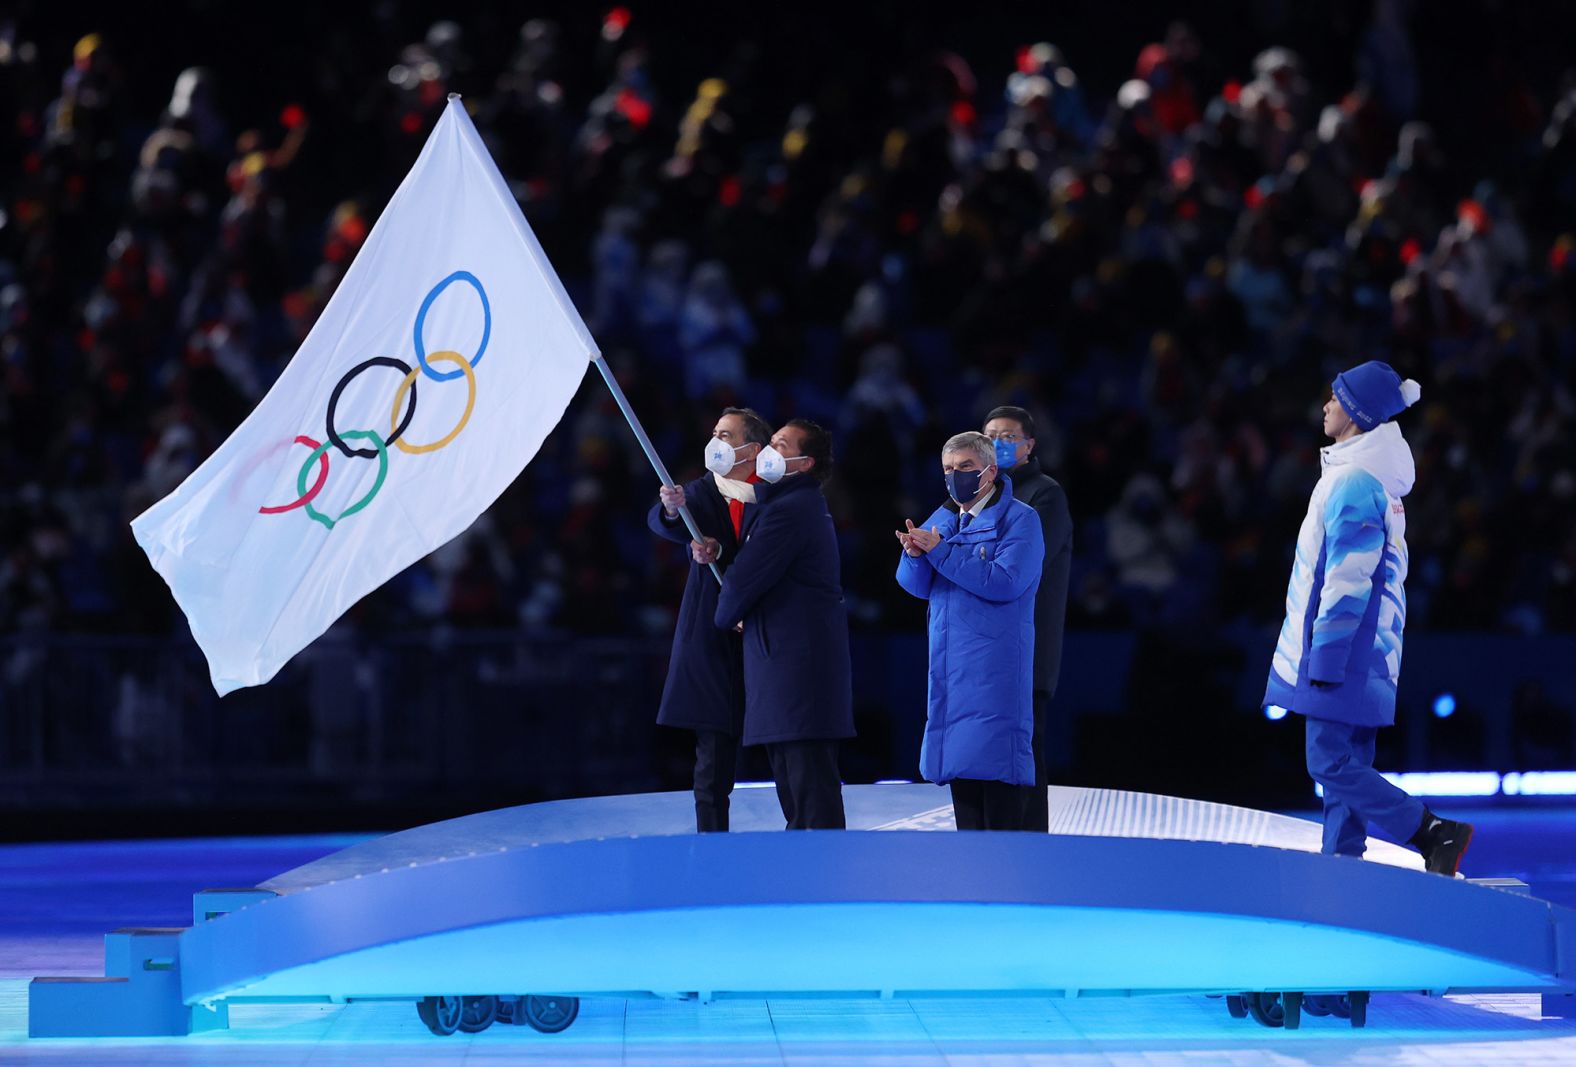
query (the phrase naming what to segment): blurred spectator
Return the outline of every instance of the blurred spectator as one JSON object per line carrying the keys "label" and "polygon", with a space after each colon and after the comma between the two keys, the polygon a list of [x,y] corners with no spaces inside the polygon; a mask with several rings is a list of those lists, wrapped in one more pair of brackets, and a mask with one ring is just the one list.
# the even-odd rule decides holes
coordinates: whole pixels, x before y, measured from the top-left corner
{"label": "blurred spectator", "polygon": [[727,268],[721,262],[709,261],[698,264],[691,279],[679,319],[679,343],[683,353],[686,391],[690,398],[710,396],[720,391],[734,396],[741,391],[746,374],[745,349],[755,341],[756,335],[750,316],[733,291]]}

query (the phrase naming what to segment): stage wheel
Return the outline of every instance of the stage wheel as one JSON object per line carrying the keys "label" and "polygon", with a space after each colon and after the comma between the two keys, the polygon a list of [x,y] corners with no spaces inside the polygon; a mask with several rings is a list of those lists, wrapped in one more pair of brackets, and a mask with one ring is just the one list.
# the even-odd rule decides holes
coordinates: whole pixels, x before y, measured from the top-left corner
{"label": "stage wheel", "polygon": [[1303,998],[1302,1009],[1305,1015],[1317,1017],[1326,1017],[1344,1012],[1344,1008],[1341,1004],[1343,997],[1338,995],[1320,994],[1308,994]]}
{"label": "stage wheel", "polygon": [[498,1017],[498,997],[490,995],[468,996],[462,998],[462,1010],[458,1028],[462,1033],[478,1033],[490,1027]]}
{"label": "stage wheel", "polygon": [[529,996],[522,998],[520,1004],[527,1024],[542,1033],[558,1033],[568,1028],[578,1016],[579,1004],[578,998],[561,996]]}
{"label": "stage wheel", "polygon": [[1251,1016],[1263,1026],[1274,1028],[1284,1027],[1285,1017],[1279,994],[1271,992],[1246,994],[1246,1003]]}
{"label": "stage wheel", "polygon": [[[1244,995],[1236,994],[1230,994],[1225,997],[1227,1010],[1232,1018],[1241,1019],[1248,1017],[1248,1008],[1244,1000]],[[1246,994],[1251,997],[1254,994]]]}
{"label": "stage wheel", "polygon": [[1366,991],[1353,991],[1348,995],[1351,1027],[1356,1028],[1362,1028],[1366,1026],[1367,1012],[1370,994]]}
{"label": "stage wheel", "polygon": [[460,1025],[463,1011],[461,998],[457,996],[428,996],[417,1002],[418,1015],[431,1032],[438,1036],[447,1036],[453,1034]]}

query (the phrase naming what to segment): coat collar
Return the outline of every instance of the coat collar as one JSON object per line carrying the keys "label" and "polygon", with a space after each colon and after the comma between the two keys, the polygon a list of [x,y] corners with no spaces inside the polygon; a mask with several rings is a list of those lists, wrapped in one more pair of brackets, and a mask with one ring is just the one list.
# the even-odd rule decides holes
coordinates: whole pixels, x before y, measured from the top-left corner
{"label": "coat collar", "polygon": [[1037,454],[1031,453],[1022,463],[1003,473],[1009,477],[1032,478],[1044,472]]}
{"label": "coat collar", "polygon": [[787,476],[775,483],[762,481],[754,485],[757,504],[765,504],[786,495],[811,487],[819,487],[817,481],[806,473]]}
{"label": "coat collar", "polygon": [[1003,506],[1011,503],[1013,499],[1011,477],[999,476],[996,482],[996,487],[984,508],[965,530],[960,528],[961,508],[949,498],[943,505],[954,514],[951,537],[962,535],[971,537],[979,533],[994,530],[1004,510]]}
{"label": "coat collar", "polygon": [[741,542],[747,537],[765,505],[784,496],[803,491],[807,488],[818,488],[819,484],[815,479],[806,475],[793,475],[785,478],[776,483],[761,481],[753,486],[756,492],[756,505],[745,507],[740,529]]}

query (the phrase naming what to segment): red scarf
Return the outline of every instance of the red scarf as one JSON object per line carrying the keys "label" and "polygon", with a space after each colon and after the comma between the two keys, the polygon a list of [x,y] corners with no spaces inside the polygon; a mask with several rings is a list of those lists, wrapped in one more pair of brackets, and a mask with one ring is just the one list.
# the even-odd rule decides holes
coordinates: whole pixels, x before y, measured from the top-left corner
{"label": "red scarf", "polygon": [[[729,512],[733,527],[735,531],[736,541],[742,536],[742,520],[745,504],[743,500],[729,498],[728,502]],[[757,484],[760,480],[756,474],[752,473],[744,480],[749,484]]]}

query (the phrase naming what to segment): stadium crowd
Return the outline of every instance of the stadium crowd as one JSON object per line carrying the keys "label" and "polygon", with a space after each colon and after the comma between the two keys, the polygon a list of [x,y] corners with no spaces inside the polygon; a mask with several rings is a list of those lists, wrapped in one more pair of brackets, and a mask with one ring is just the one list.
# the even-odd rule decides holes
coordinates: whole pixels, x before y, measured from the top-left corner
{"label": "stadium crowd", "polygon": [[[637,8],[504,25],[495,12],[413,29],[383,7],[367,27],[330,26],[300,79],[247,88],[253,107],[227,107],[246,71],[190,66],[175,77],[161,109],[144,107],[113,32],[36,42],[21,21],[0,25],[0,631],[170,632],[180,616],[128,533],[128,520],[170,490],[252,410],[316,319],[453,90],[459,92],[675,477],[694,476],[711,422],[726,404],[818,420],[835,432],[837,471],[828,487],[854,627],[918,628],[923,620],[892,581],[894,525],[929,513],[945,494],[935,466],[940,443],[1004,403],[1036,413],[1043,466],[1066,487],[1075,524],[1069,626],[1202,630],[1279,619],[1289,554],[1319,462],[1319,392],[1340,368],[1374,357],[1423,383],[1423,405],[1401,420],[1419,462],[1408,527],[1412,626],[1531,633],[1576,629],[1576,79],[1540,86],[1492,55],[1480,76],[1481,153],[1452,155],[1429,121],[1408,6],[1381,0],[1367,14],[1339,71],[1316,66],[1292,47],[1266,47],[1238,68],[1182,21],[1124,42],[1132,68],[1106,92],[1079,78],[1080,56],[1028,39],[966,56],[930,40],[871,55],[847,46],[826,72],[802,70],[758,38],[704,57]],[[684,553],[655,544],[643,524],[656,481],[594,374],[537,460],[473,529],[365,600],[344,625],[371,631],[445,626],[668,633],[687,570]]]}

